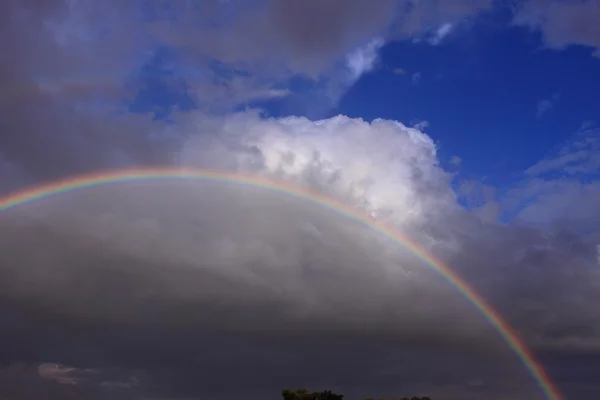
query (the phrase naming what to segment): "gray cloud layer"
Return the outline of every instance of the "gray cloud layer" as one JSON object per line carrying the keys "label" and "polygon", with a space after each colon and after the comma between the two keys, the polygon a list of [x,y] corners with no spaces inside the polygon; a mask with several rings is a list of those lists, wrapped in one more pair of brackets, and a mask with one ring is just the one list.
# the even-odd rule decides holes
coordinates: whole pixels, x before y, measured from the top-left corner
{"label": "gray cloud layer", "polygon": [[523,3],[515,17],[515,24],[526,26],[541,32],[545,45],[555,49],[563,49],[572,45],[584,46],[592,49],[595,55],[599,55],[600,39],[600,2],[593,0],[556,1],[548,0],[531,0]]}
{"label": "gray cloud layer", "polygon": [[[349,386],[360,375],[365,387],[385,386],[390,376],[407,391],[421,390],[412,374],[423,373],[431,389],[462,381],[462,397],[472,381],[483,381],[487,391],[509,380],[522,383],[510,390],[535,399],[536,391],[507,347],[465,300],[417,259],[372,232],[316,206],[264,190],[218,184],[162,182],[100,188],[47,200],[3,215],[1,250],[3,261],[3,293],[8,304],[19,305],[13,318],[30,318],[18,326],[7,318],[3,332],[5,342],[25,337],[31,338],[10,351],[8,358],[66,362],[85,367],[118,366],[155,373],[162,369],[191,369],[199,373],[205,368],[214,369],[243,357],[253,365],[232,372],[242,386],[267,375],[287,382],[312,359],[321,366],[301,378],[315,386],[326,369],[334,385]],[[399,227],[442,256],[500,312],[539,351],[597,353],[598,320],[593,307],[600,293],[595,244],[564,232],[550,236],[531,228],[485,224],[456,206],[448,177],[437,165],[434,145],[425,134],[389,121],[367,123],[342,117],[316,123],[302,118],[262,120],[252,113],[208,120],[191,118],[178,121],[179,129],[199,132],[184,145],[180,163],[264,174],[321,190]],[[440,375],[449,365],[436,361],[439,371],[426,362],[422,371],[418,360],[425,356],[456,362],[459,353],[463,367],[454,377]],[[393,347],[392,354],[410,365],[410,370],[381,360],[380,352]],[[346,368],[352,359],[364,360],[358,370]],[[211,387],[200,384],[188,390],[204,393]],[[202,131],[210,125],[211,137]],[[264,387],[277,384],[273,378]]]}
{"label": "gray cloud layer", "polygon": [[[261,190],[204,183],[160,183],[105,187],[53,198],[0,215],[0,361],[9,365],[0,372],[0,394],[16,399],[44,393],[91,398],[176,398],[209,395],[219,398],[274,396],[284,386],[338,387],[349,395],[428,394],[453,399],[542,398],[523,368],[478,313],[443,280],[402,249],[365,228],[308,203]],[[383,2],[376,8],[361,2],[258,2],[235,9],[231,2],[146,3],[145,13],[128,2],[31,1],[0,4],[0,51],[11,56],[0,59],[0,129],[0,188],[2,192],[34,182],[93,170],[138,165],[184,165],[247,171],[311,187],[398,227],[439,255],[499,310],[536,350],[556,364],[581,365],[575,354],[587,353],[586,364],[598,363],[599,298],[598,237],[559,221],[560,208],[548,208],[543,220],[560,222],[550,231],[524,223],[508,225],[486,222],[458,206],[449,175],[438,166],[435,143],[425,134],[392,121],[367,122],[341,117],[316,122],[301,118],[261,120],[254,111],[215,117],[211,111],[226,111],[257,93],[274,93],[294,73],[327,80],[330,88],[344,86],[335,80],[348,53],[376,38],[398,39],[441,24],[458,21],[490,8],[491,2]],[[114,104],[139,87],[122,86],[157,43],[177,47],[183,63],[205,71],[206,75],[189,77],[191,91],[200,106],[210,101],[216,106],[176,116],[176,126],[154,121],[148,116],[125,114]],[[207,68],[214,61],[249,72],[232,76]],[[583,390],[566,371],[552,370],[557,379]],[[574,32],[565,43],[595,44]],[[77,367],[73,370],[39,363],[63,363]],[[549,35],[551,25],[531,25]],[[152,13],[167,6],[160,19]]]}

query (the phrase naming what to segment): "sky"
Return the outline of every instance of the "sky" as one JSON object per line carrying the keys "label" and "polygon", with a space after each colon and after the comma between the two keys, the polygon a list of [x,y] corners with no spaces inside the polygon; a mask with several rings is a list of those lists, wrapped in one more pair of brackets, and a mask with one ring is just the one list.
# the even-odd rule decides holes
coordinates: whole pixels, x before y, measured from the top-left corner
{"label": "sky", "polygon": [[[598,399],[600,388],[600,133],[600,5],[597,0],[377,0],[229,0],[181,1],[10,0],[0,3],[0,197],[72,176],[137,168],[205,168],[263,177],[319,193],[402,233],[444,262],[492,307],[520,337],[565,399]],[[459,400],[545,399],[534,378],[484,317],[456,289],[403,247],[365,226],[310,201],[271,190],[217,182],[166,179],[108,185],[48,197],[0,213],[0,397],[19,399],[256,399],[277,398],[286,387],[337,390],[352,398],[428,395],[435,399]]]}

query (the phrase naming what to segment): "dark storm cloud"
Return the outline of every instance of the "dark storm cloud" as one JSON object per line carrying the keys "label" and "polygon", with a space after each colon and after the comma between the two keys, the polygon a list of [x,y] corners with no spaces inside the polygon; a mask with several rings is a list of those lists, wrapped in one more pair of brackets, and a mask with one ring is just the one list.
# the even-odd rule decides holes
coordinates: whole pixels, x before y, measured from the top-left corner
{"label": "dark storm cloud", "polygon": [[[5,217],[3,225],[12,227],[2,239],[3,275],[12,278],[1,289],[10,298],[2,329],[2,342],[15,344],[4,354],[7,360],[56,361],[84,368],[108,368],[117,365],[126,370],[144,370],[149,376],[146,389],[184,397],[212,391],[221,392],[233,380],[239,390],[276,391],[282,383],[320,385],[361,386],[363,392],[403,388],[411,394],[420,381],[432,381],[430,387],[480,379],[488,385],[516,379],[523,388],[509,386],[510,390],[527,393],[523,398],[536,398],[523,369],[476,313],[451,290],[409,264],[399,263],[408,270],[400,275],[385,271],[386,262],[368,254],[386,254],[367,232],[323,212],[262,193],[229,195],[211,189],[214,200],[207,199],[205,185],[192,193],[186,188],[161,186],[134,189],[100,189],[62,204],[59,200]],[[563,275],[539,281],[538,271],[522,272],[531,266],[521,262],[498,278],[497,268],[512,267],[499,262],[482,265],[478,259],[496,260],[516,246],[508,245],[495,253],[483,253],[480,247],[470,249],[474,260],[460,260],[459,268],[494,304],[530,340],[536,336],[553,334],[543,324],[549,313],[558,313],[557,324],[577,310],[581,317],[570,317],[581,328],[556,333],[558,338],[583,334],[594,310],[585,313],[580,304],[562,308],[556,307],[573,286],[583,287],[583,276],[565,285]],[[226,251],[243,264],[225,265],[227,259],[213,242],[227,241]],[[541,306],[522,318],[519,313],[537,301]],[[318,225],[319,239],[313,230],[303,231],[302,224]],[[198,382],[192,376],[205,376],[207,381]],[[180,220],[165,210],[177,210]],[[232,222],[222,221],[224,211]],[[452,368],[460,359],[461,369]],[[596,300],[583,294],[591,304]]]}
{"label": "dark storm cloud", "polygon": [[[259,190],[203,185],[133,185],[101,189],[50,199],[0,215],[0,362],[8,365],[0,374],[0,394],[15,399],[52,393],[56,396],[167,398],[212,395],[217,398],[265,398],[287,386],[338,387],[351,396],[432,394],[451,399],[488,398],[541,399],[529,376],[478,313],[443,280],[406,252],[368,230],[311,205]],[[599,321],[594,306],[599,300],[597,244],[591,235],[485,223],[458,207],[449,175],[439,167],[433,140],[420,132],[391,121],[367,122],[340,117],[318,122],[300,118],[260,120],[254,112],[216,117],[196,111],[177,116],[177,125],[166,126],[145,116],[123,115],[114,102],[128,96],[130,73],[156,44],[174,46],[185,67],[206,73],[207,80],[189,76],[198,104],[214,100],[221,112],[254,96],[282,95],[286,91],[266,78],[281,83],[294,74],[329,77],[346,54],[374,37],[401,38],[488,9],[490,2],[382,2],[380,7],[366,7],[364,2],[317,1],[240,3],[228,2],[147,2],[145,6],[164,7],[163,15],[122,2],[7,1],[1,4],[0,50],[11,56],[0,59],[2,94],[0,101],[0,188],[103,168],[166,163],[249,171],[312,187],[398,227],[441,257],[498,309],[524,338],[553,362],[576,352],[597,353]],[[559,370],[556,376],[573,385],[585,386]],[[67,366],[50,367],[43,363],[61,363]],[[546,218],[558,218],[551,209]]]}
{"label": "dark storm cloud", "polygon": [[[176,47],[184,63],[203,71],[189,79],[190,89],[205,110],[217,111],[230,110],[236,105],[249,103],[254,99],[278,98],[281,94],[295,96],[287,90],[292,77],[302,77],[306,86],[310,87],[310,95],[297,94],[293,101],[309,115],[319,118],[331,109],[345,92],[370,66],[356,74],[349,58],[353,52],[368,48],[374,42],[383,44],[387,40],[402,40],[449,21],[456,22],[489,8],[491,4],[486,1],[418,1],[381,0],[375,8],[366,0],[338,1],[296,0],[270,1],[214,2],[209,6],[201,2],[177,2],[166,5],[155,3],[155,19],[148,26],[156,40],[163,44]],[[378,57],[373,57],[372,66]]]}
{"label": "dark storm cloud", "polygon": [[59,1],[28,1],[24,2],[8,1],[1,4],[2,23],[0,38],[0,50],[4,56],[0,62],[0,128],[4,133],[0,139],[0,160],[4,162],[3,179],[12,170],[31,179],[48,178],[94,169],[165,160],[167,152],[147,138],[158,129],[145,117],[120,115],[111,103],[126,98],[122,88],[123,80],[135,65],[144,42],[135,29],[128,30],[126,20],[136,18],[135,11],[125,6],[115,8],[118,2],[98,4],[86,2],[70,3]]}
{"label": "dark storm cloud", "polygon": [[[6,317],[0,331],[2,342],[15,344],[4,350],[4,362],[56,362],[81,368],[121,368],[125,371],[143,371],[139,389],[153,395],[231,398],[244,390],[250,397],[274,394],[283,386],[342,387],[347,394],[439,393],[455,399],[493,395],[527,399],[542,398],[518,360],[478,313],[451,287],[403,249],[364,228],[309,203],[259,189],[218,184],[162,182],[109,187],[58,197],[3,213],[0,249],[3,280],[0,285]],[[199,138],[188,140],[180,159],[183,164],[251,171],[314,187],[400,227],[442,257],[499,311],[527,342],[542,353],[570,354],[575,351],[596,352],[597,333],[598,271],[594,244],[567,232],[551,235],[533,228],[485,223],[456,207],[449,176],[437,167],[434,144],[425,134],[389,121],[366,122],[339,117],[317,123],[301,118],[262,120],[250,112],[224,118],[182,119],[177,126],[184,132],[209,129],[215,134],[209,142]]]}
{"label": "dark storm cloud", "polygon": [[[127,370],[142,370],[149,376],[141,383],[145,390],[177,396],[193,396],[213,391],[227,398],[233,394],[224,389],[234,381],[237,389],[260,393],[276,392],[282,384],[338,385],[360,391],[414,391],[424,381],[433,381],[433,386],[482,379],[492,385],[497,377],[508,377],[525,390],[532,385],[505,347],[468,305],[435,277],[407,261],[397,264],[381,255],[391,252],[372,233],[318,208],[269,194],[236,188],[234,193],[201,184],[197,189],[163,185],[152,187],[100,189],[70,198],[67,203],[57,201],[4,217],[5,234],[2,238],[3,275],[12,278],[1,285],[10,317],[3,320],[2,341],[16,343],[5,354],[6,361],[59,362],[83,368],[107,368],[118,366]],[[391,253],[392,260],[404,260],[403,255]],[[450,368],[459,359],[463,368]],[[406,278],[413,271],[419,278]],[[192,376],[206,377],[199,381]]]}
{"label": "dark storm cloud", "polygon": [[270,1],[268,13],[268,18],[272,31],[271,35],[282,41],[282,48],[291,55],[293,64],[297,64],[301,68],[305,67],[310,72],[317,72],[353,48],[357,43],[361,44],[372,37],[385,34],[385,30],[395,17],[397,4],[392,0],[384,0],[376,7],[360,0],[347,1],[335,0],[323,2],[315,1],[302,2],[294,1]]}
{"label": "dark storm cloud", "polygon": [[[171,11],[155,22],[155,34],[169,43],[176,43],[190,48],[198,56],[208,56],[226,63],[239,63],[247,68],[257,62],[259,67],[269,66],[279,68],[281,72],[305,73],[314,76],[329,72],[333,62],[340,61],[347,52],[377,36],[393,39],[402,38],[446,22],[453,22],[490,8],[492,4],[489,0],[446,1],[381,0],[376,7],[364,0],[343,1],[339,0],[291,0],[281,1],[269,0],[249,2],[213,2],[211,8],[203,3],[171,4],[166,8]],[[174,14],[178,25],[167,25],[165,20],[171,20]],[[228,29],[212,29],[209,23],[217,24]]]}

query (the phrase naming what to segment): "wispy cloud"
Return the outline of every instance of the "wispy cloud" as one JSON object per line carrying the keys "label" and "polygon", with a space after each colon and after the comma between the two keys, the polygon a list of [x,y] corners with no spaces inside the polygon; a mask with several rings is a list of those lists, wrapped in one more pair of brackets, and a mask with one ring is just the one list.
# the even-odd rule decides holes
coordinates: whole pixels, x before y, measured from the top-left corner
{"label": "wispy cloud", "polygon": [[424,132],[430,125],[429,121],[423,120],[422,121],[416,122],[413,126],[414,128],[419,130],[420,131]]}
{"label": "wispy cloud", "polygon": [[428,41],[431,45],[436,45],[440,44],[442,40],[446,37],[453,31],[454,27],[454,25],[450,23],[446,23],[442,25],[431,35],[431,36]]}
{"label": "wispy cloud", "polygon": [[360,76],[372,70],[375,66],[378,56],[378,51],[384,44],[384,40],[381,38],[373,38],[370,42],[363,46],[357,48],[348,54],[346,58],[347,67],[349,72],[349,78],[352,83],[359,79]]}
{"label": "wispy cloud", "polygon": [[411,77],[412,84],[416,86],[417,85],[420,83],[422,77],[422,73],[420,72],[416,72],[412,74]]}
{"label": "wispy cloud", "polygon": [[540,100],[537,105],[536,116],[537,119],[541,119],[544,114],[545,114],[553,108],[558,101],[560,97],[559,93],[552,95],[551,98],[547,99]]}
{"label": "wispy cloud", "polygon": [[456,155],[451,157],[450,162],[452,165],[459,166],[462,162],[462,158]]}
{"label": "wispy cloud", "polygon": [[565,143],[555,149],[553,153],[526,169],[525,175],[532,177],[546,174],[555,173],[563,175],[588,174],[600,173],[600,129],[596,128],[589,124],[583,124],[581,129],[574,134],[572,138]]}

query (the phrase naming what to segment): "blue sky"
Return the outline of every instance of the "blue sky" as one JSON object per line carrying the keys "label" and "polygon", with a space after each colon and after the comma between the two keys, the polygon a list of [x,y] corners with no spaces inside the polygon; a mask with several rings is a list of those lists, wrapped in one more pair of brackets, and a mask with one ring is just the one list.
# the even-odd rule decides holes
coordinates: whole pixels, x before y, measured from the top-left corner
{"label": "blue sky", "polygon": [[[431,125],[425,130],[440,144],[441,158],[447,160],[454,155],[461,157],[463,173],[481,178],[486,177],[495,185],[509,185],[525,169],[535,163],[580,128],[583,122],[594,119],[600,109],[600,82],[597,78],[600,60],[592,57],[588,49],[575,48],[560,52],[540,49],[540,44],[530,32],[518,28],[491,31],[475,27],[471,31],[459,33],[436,46],[425,43],[393,43],[382,49],[382,69],[364,77],[343,97],[336,111],[344,114],[370,119],[379,117],[408,121],[428,121]],[[552,101],[552,107],[538,117],[537,110],[542,101]],[[407,71],[405,75],[398,76],[392,72],[392,68],[401,68]],[[416,85],[411,78],[416,72],[422,76]],[[555,93],[560,97],[553,101]]]}

